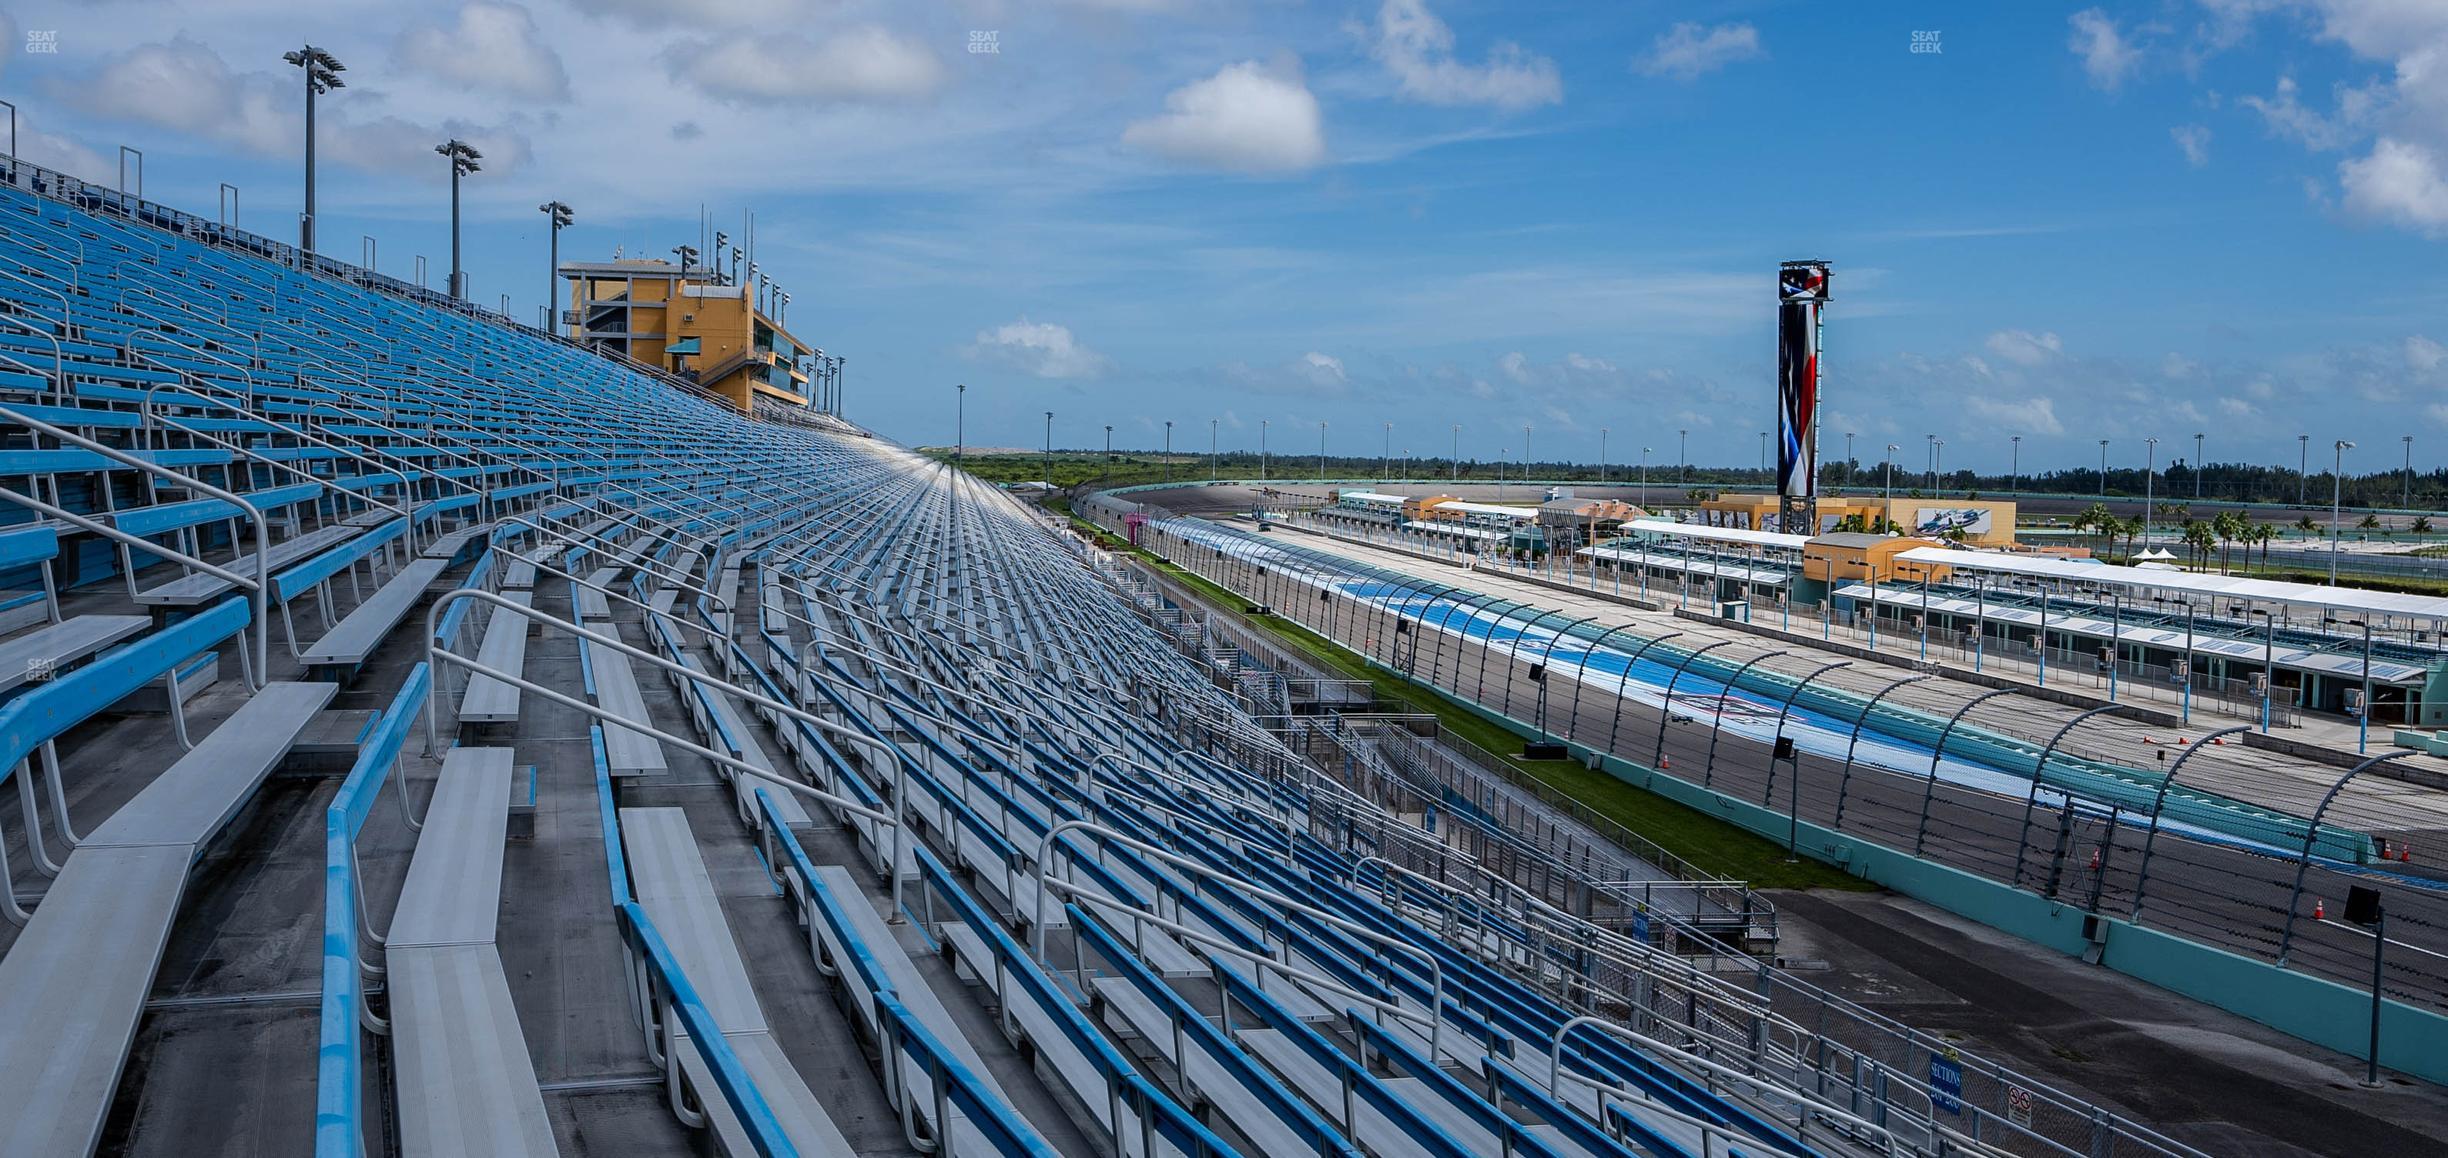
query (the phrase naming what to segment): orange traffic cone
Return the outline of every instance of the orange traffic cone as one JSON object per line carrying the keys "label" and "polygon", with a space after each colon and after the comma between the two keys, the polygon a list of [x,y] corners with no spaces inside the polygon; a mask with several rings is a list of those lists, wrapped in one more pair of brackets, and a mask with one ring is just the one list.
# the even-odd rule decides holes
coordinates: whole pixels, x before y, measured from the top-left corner
{"label": "orange traffic cone", "polygon": [[2317,921],[2325,919],[2325,903],[2316,898],[2315,910],[2312,918]]}
{"label": "orange traffic cone", "polygon": [[2101,854],[2099,849],[2095,847],[2091,854],[2089,867],[2090,871],[2096,872],[2100,870],[2101,866]]}
{"label": "orange traffic cone", "polygon": [[2189,743],[2189,739],[2180,735],[2176,742],[2180,747]]}
{"label": "orange traffic cone", "polygon": [[2411,850],[2410,843],[2400,843],[2398,860],[2407,863],[2411,863]]}
{"label": "orange traffic cone", "polygon": [[2152,745],[2156,743],[2155,738],[2146,734],[2141,741],[2146,745]]}

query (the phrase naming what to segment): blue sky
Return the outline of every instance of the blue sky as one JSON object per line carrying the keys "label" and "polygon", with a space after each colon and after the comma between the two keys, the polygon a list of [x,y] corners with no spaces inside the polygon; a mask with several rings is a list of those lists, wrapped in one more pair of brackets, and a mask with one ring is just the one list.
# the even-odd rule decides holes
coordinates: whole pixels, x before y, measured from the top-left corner
{"label": "blue sky", "polygon": [[149,197],[210,212],[224,180],[240,186],[244,223],[286,237],[300,207],[298,76],[278,56],[307,36],[349,64],[348,86],[323,105],[322,243],[352,259],[371,234],[386,272],[447,255],[443,136],[476,140],[490,164],[465,187],[473,296],[533,317],[545,268],[540,200],[575,206],[564,256],[657,253],[694,238],[700,203],[726,228],[757,212],[760,263],[792,292],[792,328],[847,358],[850,415],[907,443],[950,441],[952,384],[967,382],[972,444],[1036,446],[1052,409],[1057,444],[1155,446],[1170,418],[1179,448],[1204,448],[1210,418],[1226,446],[1314,449],[1319,420],[1338,453],[1419,452],[1515,453],[1594,459],[1605,426],[1613,460],[1671,462],[1683,428],[1695,461],[1751,463],[1773,407],[1773,268],[1787,257],[1831,260],[1826,453],[1853,430],[1865,462],[1890,440],[1917,466],[1926,434],[1946,439],[1948,464],[2000,468],[2019,433],[2025,467],[2095,463],[2100,436],[2117,462],[2188,455],[2199,431],[2213,460],[2292,461],[2296,434],[2358,440],[2367,470],[2394,465],[2410,432],[2418,467],[2448,462],[2448,5],[2436,0],[2183,0],[2125,5],[1498,3],[1493,0],[946,0],[622,0],[401,4],[111,1],[0,4],[0,35],[41,52],[0,53],[0,90],[22,110],[23,155],[108,182],[122,143],[145,151]]}

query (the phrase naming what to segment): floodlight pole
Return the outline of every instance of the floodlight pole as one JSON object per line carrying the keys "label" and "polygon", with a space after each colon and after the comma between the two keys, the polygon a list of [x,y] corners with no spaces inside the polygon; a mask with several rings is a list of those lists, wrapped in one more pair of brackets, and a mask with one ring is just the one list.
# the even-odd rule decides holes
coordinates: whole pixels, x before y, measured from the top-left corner
{"label": "floodlight pole", "polygon": [[1218,419],[1210,418],[1211,435],[1210,456],[1210,483],[1217,481],[1217,443]]}
{"label": "floodlight pole", "polygon": [[2145,524],[2143,536],[2144,549],[2148,550],[2152,535],[2153,511],[2155,499],[2155,447],[2158,440],[2155,436],[2145,439],[2147,449],[2146,456],[2146,485]]}
{"label": "floodlight pole", "polygon": [[435,152],[449,159],[451,170],[451,255],[450,296],[455,300],[465,300],[466,289],[461,257],[461,200],[460,185],[462,177],[480,171],[481,153],[463,140],[455,138],[435,147]]}
{"label": "floodlight pole", "polygon": [[2355,448],[2356,444],[2348,440],[2338,440],[2334,443],[2333,476],[2333,497],[2331,530],[2332,548],[2329,572],[2329,582],[2332,587],[2337,584],[2341,531],[2340,524],[2342,501],[2342,457],[2344,450]]}
{"label": "floodlight pole", "polygon": [[284,61],[303,70],[306,93],[304,128],[304,209],[300,221],[299,249],[307,253],[313,252],[315,244],[316,200],[316,96],[346,86],[338,75],[346,67],[329,53],[310,44],[284,54]]}
{"label": "floodlight pole", "polygon": [[1050,494],[1053,489],[1051,466],[1051,423],[1054,413],[1047,410],[1044,414],[1045,423],[1044,446],[1044,466],[1045,476],[1044,480]]}
{"label": "floodlight pole", "polygon": [[[559,284],[558,263],[558,232],[572,221],[572,210],[564,203],[554,199],[538,207],[549,218],[548,291],[545,297],[548,313],[548,324],[558,311]],[[547,324],[548,331],[557,327]]]}
{"label": "floodlight pole", "polygon": [[2010,497],[2014,495],[2019,481],[2019,450],[2022,439],[2021,435],[2010,436],[2010,477],[2008,491]]}
{"label": "floodlight pole", "polygon": [[2204,433],[2198,432],[2194,436],[2196,443],[2196,454],[2193,461],[2194,487],[2194,497],[2198,502],[2202,497],[2202,462]]}

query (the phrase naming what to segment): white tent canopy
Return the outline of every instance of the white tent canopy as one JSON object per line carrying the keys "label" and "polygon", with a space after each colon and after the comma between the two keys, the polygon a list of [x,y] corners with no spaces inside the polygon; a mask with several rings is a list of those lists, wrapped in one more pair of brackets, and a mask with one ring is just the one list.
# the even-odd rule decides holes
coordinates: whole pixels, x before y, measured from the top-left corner
{"label": "white tent canopy", "polygon": [[2351,615],[2383,615],[2448,621],[2448,598],[2080,561],[1924,546],[1899,553],[1899,559],[1954,568],[2094,585],[2175,592],[2202,597],[2291,604]]}
{"label": "white tent canopy", "polygon": [[1807,536],[1747,529],[1678,523],[1665,520],[1644,518],[1634,520],[1625,526],[1630,531],[1753,546],[1776,547],[1799,551],[1810,540]]}

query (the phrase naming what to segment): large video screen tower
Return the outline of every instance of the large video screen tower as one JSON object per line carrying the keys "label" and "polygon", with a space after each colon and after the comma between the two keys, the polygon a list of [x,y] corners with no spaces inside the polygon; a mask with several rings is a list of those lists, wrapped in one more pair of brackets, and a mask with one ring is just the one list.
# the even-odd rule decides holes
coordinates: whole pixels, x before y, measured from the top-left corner
{"label": "large video screen tower", "polygon": [[1779,529],[1787,533],[1814,535],[1820,531],[1817,507],[1818,422],[1823,365],[1821,337],[1822,309],[1828,298],[1830,274],[1825,260],[1783,262],[1779,269],[1778,458]]}

